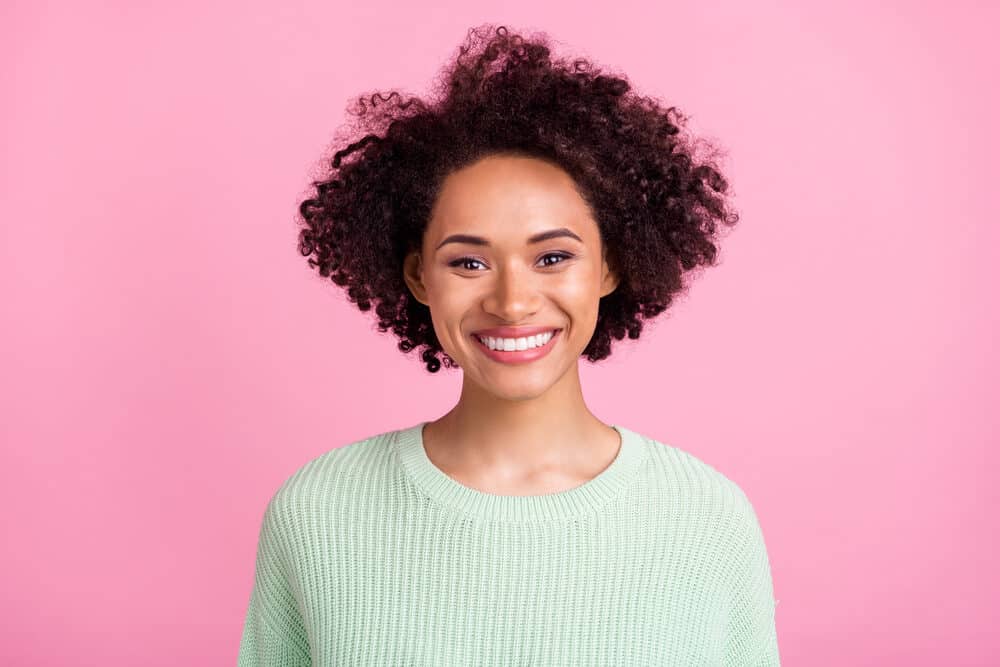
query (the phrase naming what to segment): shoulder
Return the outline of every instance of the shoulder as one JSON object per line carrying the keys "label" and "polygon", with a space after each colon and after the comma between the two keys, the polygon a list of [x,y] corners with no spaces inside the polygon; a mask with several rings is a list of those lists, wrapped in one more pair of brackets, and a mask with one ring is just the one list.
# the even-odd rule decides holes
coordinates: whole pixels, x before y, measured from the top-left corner
{"label": "shoulder", "polygon": [[647,440],[656,477],[663,483],[683,492],[709,498],[745,509],[750,500],[740,485],[714,465],[685,449],[660,441],[648,436],[642,436]]}
{"label": "shoulder", "polygon": [[756,509],[743,488],[713,465],[684,449],[646,437],[650,448],[651,468],[657,507],[668,529],[691,540],[692,551],[709,555],[722,580],[736,585],[739,581],[757,581],[770,576],[769,561],[764,535]]}
{"label": "shoulder", "polygon": [[391,466],[390,458],[394,453],[392,444],[398,430],[388,430],[354,440],[329,450],[309,460],[284,479],[272,496],[268,506],[273,506],[273,511],[294,511],[304,503],[314,503],[317,497],[327,497],[353,487],[368,486],[387,474]]}
{"label": "shoulder", "polygon": [[712,523],[717,532],[726,534],[737,543],[745,543],[760,532],[759,520],[753,504],[744,489],[735,481],[714,465],[683,448],[663,442],[648,436],[642,436],[648,441],[650,457],[651,478],[658,495],[666,498],[664,511],[680,518]]}

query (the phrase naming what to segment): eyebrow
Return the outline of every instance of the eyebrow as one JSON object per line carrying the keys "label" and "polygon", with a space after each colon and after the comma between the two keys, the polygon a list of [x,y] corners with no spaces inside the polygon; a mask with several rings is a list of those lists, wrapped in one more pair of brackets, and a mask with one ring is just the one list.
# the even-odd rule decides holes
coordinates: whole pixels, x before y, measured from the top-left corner
{"label": "eyebrow", "polygon": [[[584,243],[578,235],[566,228],[558,228],[536,234],[528,238],[528,244],[534,244],[554,238],[566,237],[574,239],[579,242]],[[449,243],[464,243],[482,246],[489,246],[490,244],[488,240],[482,237],[465,234],[456,234],[448,236],[434,249],[437,250]]]}

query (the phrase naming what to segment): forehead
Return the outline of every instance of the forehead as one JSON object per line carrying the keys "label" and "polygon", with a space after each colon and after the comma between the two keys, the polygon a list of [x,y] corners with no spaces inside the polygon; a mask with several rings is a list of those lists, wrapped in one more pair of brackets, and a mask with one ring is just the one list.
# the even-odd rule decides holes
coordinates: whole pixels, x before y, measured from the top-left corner
{"label": "forehead", "polygon": [[443,182],[432,212],[431,224],[439,234],[455,231],[466,231],[477,228],[485,232],[519,231],[526,233],[556,224],[584,231],[586,226],[593,223],[589,207],[578,191],[571,176],[556,164],[534,157],[506,155],[491,155],[449,174]]}

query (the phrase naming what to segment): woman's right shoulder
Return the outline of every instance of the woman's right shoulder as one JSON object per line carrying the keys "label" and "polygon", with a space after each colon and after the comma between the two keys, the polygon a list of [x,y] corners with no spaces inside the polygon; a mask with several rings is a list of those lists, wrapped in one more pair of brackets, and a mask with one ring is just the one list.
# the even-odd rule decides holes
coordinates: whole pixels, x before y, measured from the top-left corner
{"label": "woman's right shoulder", "polygon": [[271,502],[278,504],[306,494],[314,498],[317,491],[331,491],[351,479],[372,479],[374,475],[387,467],[388,457],[392,456],[394,439],[400,428],[378,432],[362,438],[352,440],[342,445],[329,449],[307,461],[286,477],[275,492]]}

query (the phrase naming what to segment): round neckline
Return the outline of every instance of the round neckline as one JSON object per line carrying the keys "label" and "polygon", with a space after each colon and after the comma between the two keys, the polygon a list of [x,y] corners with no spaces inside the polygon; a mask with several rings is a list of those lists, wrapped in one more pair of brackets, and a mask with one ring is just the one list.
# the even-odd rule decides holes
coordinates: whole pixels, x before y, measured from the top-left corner
{"label": "round neckline", "polygon": [[621,493],[635,476],[647,453],[645,440],[640,434],[620,425],[609,425],[619,433],[621,442],[617,455],[609,465],[594,477],[571,489],[543,495],[497,495],[466,486],[448,475],[431,461],[424,446],[423,429],[428,421],[421,422],[396,431],[394,441],[400,460],[409,476],[423,492],[441,504],[461,513],[481,518],[525,522],[582,515],[593,511]]}

